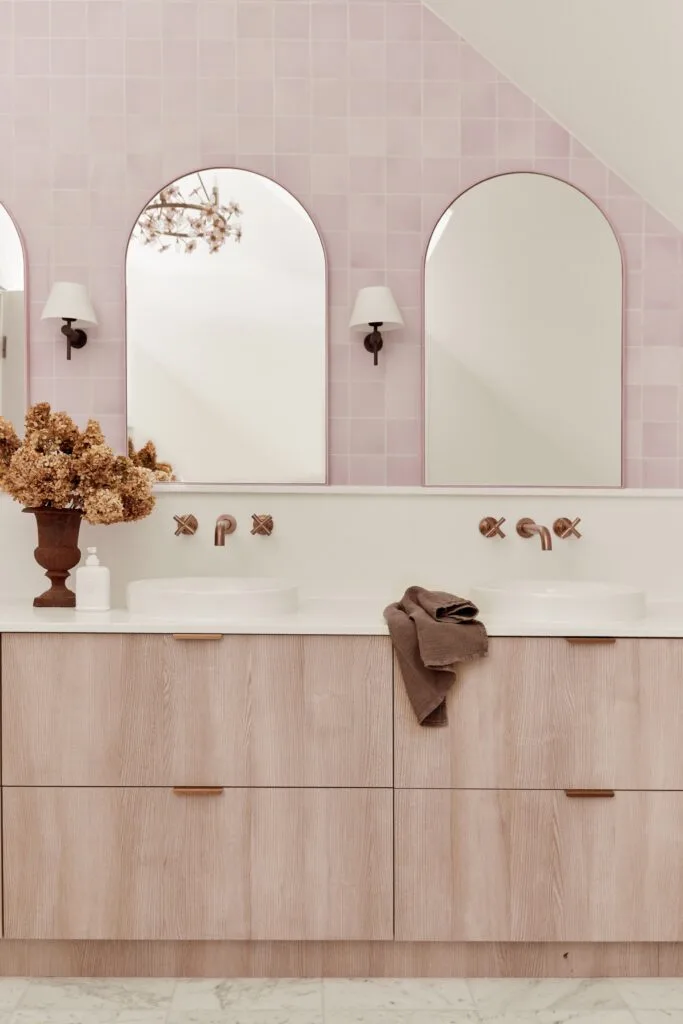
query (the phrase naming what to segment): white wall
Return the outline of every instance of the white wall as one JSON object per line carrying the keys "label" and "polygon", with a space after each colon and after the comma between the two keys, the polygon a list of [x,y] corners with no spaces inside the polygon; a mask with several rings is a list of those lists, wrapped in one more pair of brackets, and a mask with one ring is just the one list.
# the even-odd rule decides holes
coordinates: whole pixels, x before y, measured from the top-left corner
{"label": "white wall", "polygon": [[683,94],[683,4],[678,0],[425,0],[427,5],[653,205],[678,226],[683,229],[681,98]]}
{"label": "white wall", "polygon": [[[475,584],[506,579],[578,579],[635,583],[654,594],[683,596],[683,580],[670,567],[683,565],[683,532],[674,528],[683,518],[683,494],[664,498],[645,492],[614,492],[613,497],[580,492],[549,496],[503,492],[493,495],[447,495],[421,490],[409,495],[391,492],[356,494],[323,489],[314,494],[272,493],[162,494],[153,515],[140,523],[82,529],[81,550],[95,543],[104,563],[111,567],[114,603],[121,608],[127,580],[182,575],[280,576],[297,581],[308,595],[367,596],[375,599],[380,610],[412,583],[464,593]],[[40,568],[34,563],[35,520],[5,496],[0,496],[0,599],[8,595],[28,601],[45,587]],[[524,515],[550,526],[557,516],[582,517],[582,540],[556,541],[552,552],[542,553],[538,539],[524,540],[515,535],[515,522]],[[507,516],[505,541],[484,539],[477,530],[480,519],[487,515]],[[223,513],[235,514],[239,527],[222,548],[213,546],[215,517]],[[174,537],[174,514],[191,512],[200,519],[195,537]],[[251,513],[272,513],[276,529],[271,537],[250,536]]]}

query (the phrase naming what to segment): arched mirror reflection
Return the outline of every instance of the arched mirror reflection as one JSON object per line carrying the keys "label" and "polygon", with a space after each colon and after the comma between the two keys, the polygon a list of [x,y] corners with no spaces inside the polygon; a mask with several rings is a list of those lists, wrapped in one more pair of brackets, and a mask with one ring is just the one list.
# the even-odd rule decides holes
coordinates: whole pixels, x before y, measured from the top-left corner
{"label": "arched mirror reflection", "polygon": [[24,252],[20,235],[10,215],[4,206],[0,205],[0,414],[19,428],[22,424],[26,406],[26,360],[27,338]]}
{"label": "arched mirror reflection", "polygon": [[622,263],[619,244],[607,219],[589,198],[566,182],[537,173],[510,173],[483,181],[462,194],[446,211],[434,230],[427,252],[425,278],[426,484],[438,485],[620,486],[622,479]]}
{"label": "arched mirror reflection", "polygon": [[234,168],[211,168],[181,178],[162,189],[143,210],[130,237],[126,259],[127,397],[128,433],[136,445],[151,435],[173,463],[179,481],[205,483],[323,483],[326,478],[326,264],[322,243],[315,225],[301,204],[280,185],[259,174]]}

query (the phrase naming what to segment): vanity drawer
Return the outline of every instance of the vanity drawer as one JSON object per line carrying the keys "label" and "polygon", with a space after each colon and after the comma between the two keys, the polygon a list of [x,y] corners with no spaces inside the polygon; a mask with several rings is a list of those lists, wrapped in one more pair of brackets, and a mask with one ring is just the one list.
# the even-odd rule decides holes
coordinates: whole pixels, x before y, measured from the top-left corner
{"label": "vanity drawer", "polygon": [[562,791],[411,790],[396,793],[396,939],[401,941],[676,942],[683,940],[683,792],[617,792],[613,798],[570,798]]}
{"label": "vanity drawer", "polygon": [[124,786],[143,785],[310,786],[392,786],[392,666],[389,640],[382,637],[225,636],[217,640],[181,640],[161,635],[14,634],[3,636],[2,711],[2,781],[8,785]]}
{"label": "vanity drawer", "polygon": [[3,789],[3,827],[5,851],[5,936],[15,938],[56,939],[213,939],[322,940],[391,939],[393,934],[392,801],[391,790],[231,789],[212,795],[177,795],[170,789],[34,788]]}
{"label": "vanity drawer", "polygon": [[683,788],[683,641],[674,639],[619,639],[615,642],[577,643],[560,638],[491,638],[489,657],[459,667],[457,681],[448,698],[448,728],[427,730],[416,724],[400,672],[396,666],[396,785],[401,788],[541,788],[600,787],[646,790]]}

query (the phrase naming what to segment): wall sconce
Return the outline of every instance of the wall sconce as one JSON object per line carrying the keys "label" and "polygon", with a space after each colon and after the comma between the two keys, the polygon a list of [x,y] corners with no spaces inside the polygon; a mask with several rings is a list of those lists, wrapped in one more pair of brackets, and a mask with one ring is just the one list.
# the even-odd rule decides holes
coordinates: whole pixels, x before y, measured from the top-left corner
{"label": "wall sconce", "polygon": [[399,329],[405,325],[403,319],[389,286],[372,286],[359,289],[350,322],[350,329],[357,331],[366,331],[369,326],[374,329],[364,337],[364,346],[374,357],[374,365],[378,366],[378,352],[383,348],[383,337],[379,327],[385,332]]}
{"label": "wall sconce", "polygon": [[71,326],[75,320],[79,320],[88,325],[97,325],[97,318],[92,306],[86,287],[81,284],[69,282],[55,282],[52,288],[42,313],[41,319],[61,319],[65,321],[61,331],[66,338],[67,346],[67,360],[71,360],[71,348],[79,349],[85,346],[88,337],[84,330]]}

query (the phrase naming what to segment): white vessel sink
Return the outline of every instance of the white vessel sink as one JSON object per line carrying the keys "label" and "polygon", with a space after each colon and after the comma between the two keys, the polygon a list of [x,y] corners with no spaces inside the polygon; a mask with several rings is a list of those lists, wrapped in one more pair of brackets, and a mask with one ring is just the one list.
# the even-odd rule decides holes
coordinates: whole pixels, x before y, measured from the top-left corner
{"label": "white vessel sink", "polygon": [[646,610],[645,593],[636,588],[619,584],[579,581],[512,581],[489,584],[472,588],[471,598],[479,608],[482,620],[486,622],[486,616],[536,622],[589,623],[634,621],[644,617]]}
{"label": "white vessel sink", "polygon": [[127,605],[130,612],[156,618],[198,620],[241,620],[276,616],[296,611],[298,604],[298,591],[296,586],[285,580],[269,578],[209,577],[189,577],[185,578],[145,579],[132,582],[127,586]]}

